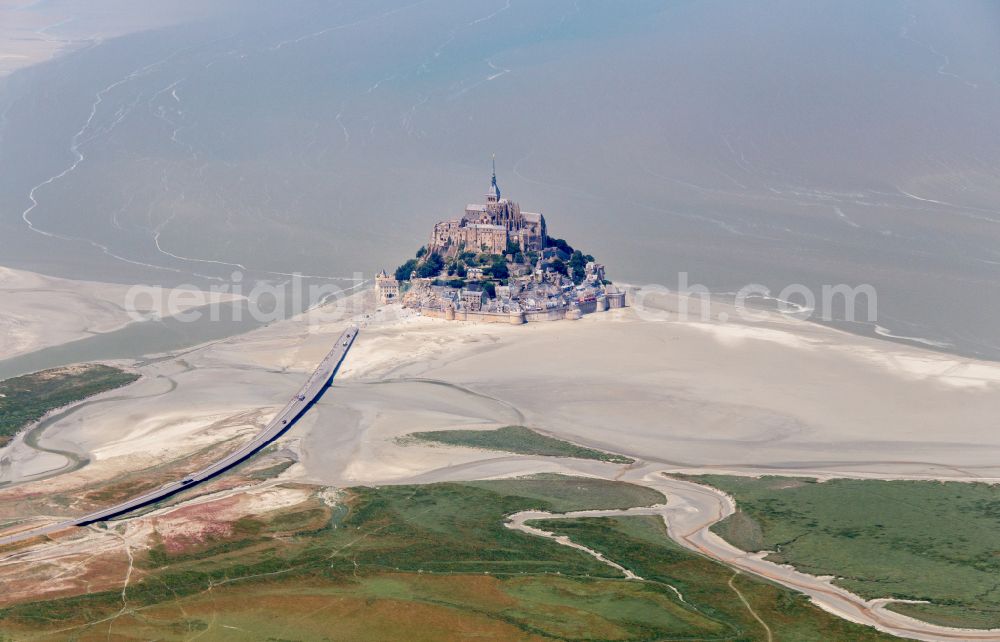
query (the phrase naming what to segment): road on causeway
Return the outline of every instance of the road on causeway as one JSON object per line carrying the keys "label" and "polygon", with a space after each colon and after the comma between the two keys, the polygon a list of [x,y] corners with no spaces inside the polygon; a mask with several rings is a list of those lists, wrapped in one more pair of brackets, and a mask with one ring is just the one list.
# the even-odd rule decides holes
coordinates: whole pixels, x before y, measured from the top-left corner
{"label": "road on causeway", "polygon": [[205,468],[154,490],[121,503],[80,517],[0,537],[0,545],[5,545],[48,534],[76,526],[83,526],[113,518],[155,503],[216,476],[249,458],[289,429],[322,395],[331,382],[357,336],[358,328],[352,325],[342,333],[334,346],[299,390],[258,435],[233,453]]}

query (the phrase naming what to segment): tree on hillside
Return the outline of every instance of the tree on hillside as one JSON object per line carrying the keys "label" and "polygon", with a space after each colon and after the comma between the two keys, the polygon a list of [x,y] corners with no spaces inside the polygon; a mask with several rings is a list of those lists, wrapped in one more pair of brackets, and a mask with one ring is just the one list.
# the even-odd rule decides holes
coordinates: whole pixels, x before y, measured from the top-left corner
{"label": "tree on hillside", "polygon": [[417,276],[421,278],[426,278],[434,276],[440,273],[444,266],[444,261],[438,252],[432,252],[424,257],[424,259],[417,269]]}
{"label": "tree on hillside", "polygon": [[574,249],[563,239],[548,237],[547,239],[546,246],[555,248],[563,252],[568,255],[573,255]]}
{"label": "tree on hillside", "polygon": [[577,250],[573,252],[573,253],[568,263],[574,283],[579,284],[584,280],[586,272],[585,269],[589,257],[592,261],[592,257],[585,256],[581,251]]}
{"label": "tree on hillside", "polygon": [[504,258],[498,255],[493,255],[492,261],[489,267],[484,268],[484,274],[496,279],[507,279],[509,276],[509,271]]}
{"label": "tree on hillside", "polygon": [[402,281],[409,280],[411,274],[417,267],[418,262],[417,259],[410,259],[396,269],[394,275],[397,280]]}

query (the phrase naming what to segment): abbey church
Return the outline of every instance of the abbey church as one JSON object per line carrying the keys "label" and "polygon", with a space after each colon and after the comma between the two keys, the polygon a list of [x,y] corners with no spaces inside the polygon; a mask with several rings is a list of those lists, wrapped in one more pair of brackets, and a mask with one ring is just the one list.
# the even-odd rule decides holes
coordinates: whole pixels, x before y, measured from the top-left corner
{"label": "abbey church", "polygon": [[523,252],[540,251],[545,248],[547,235],[545,219],[541,213],[522,212],[517,203],[501,197],[494,168],[491,185],[484,204],[470,204],[466,206],[464,215],[459,219],[438,222],[434,227],[428,250],[447,258],[456,256],[464,251],[483,252],[494,254],[505,254],[510,241],[518,244]]}

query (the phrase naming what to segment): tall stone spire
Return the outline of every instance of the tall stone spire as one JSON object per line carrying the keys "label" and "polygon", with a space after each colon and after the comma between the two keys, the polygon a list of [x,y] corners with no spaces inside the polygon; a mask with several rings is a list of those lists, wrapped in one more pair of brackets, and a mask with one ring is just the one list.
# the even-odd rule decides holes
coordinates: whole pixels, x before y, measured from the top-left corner
{"label": "tall stone spire", "polygon": [[495,152],[493,155],[493,167],[491,185],[490,189],[487,195],[488,202],[498,202],[500,198],[500,191],[497,183],[495,165]]}

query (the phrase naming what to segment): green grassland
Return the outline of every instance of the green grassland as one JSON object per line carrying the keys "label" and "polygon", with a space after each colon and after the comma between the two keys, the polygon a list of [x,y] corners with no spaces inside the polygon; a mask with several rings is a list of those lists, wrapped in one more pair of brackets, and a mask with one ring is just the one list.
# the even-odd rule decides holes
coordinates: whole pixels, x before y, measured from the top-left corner
{"label": "green grassland", "polygon": [[[504,527],[504,516],[527,508],[560,511],[581,507],[608,508],[664,501],[657,492],[618,482],[555,477],[511,480],[350,489],[347,512],[333,509],[316,499],[289,510],[239,519],[231,534],[173,553],[161,544],[136,558],[135,579],[123,594],[120,589],[0,608],[0,638],[51,640],[129,639],[282,640],[435,640],[448,639],[563,640],[764,639],[727,584],[733,574],[727,568],[672,546],[654,520],[553,520],[555,528],[564,528],[651,578],[648,582],[631,581],[583,552]],[[737,585],[763,615],[798,630],[819,632],[799,639],[889,639],[831,617],[785,589],[740,577]],[[680,600],[668,583],[680,587],[687,602]]]}
{"label": "green grassland", "polygon": [[575,477],[557,474],[543,473],[515,479],[507,479],[465,482],[464,485],[532,500],[537,504],[537,508],[559,513],[591,509],[617,509],[665,503],[666,499],[663,494],[647,487],[596,479]]}
{"label": "green grassland", "polygon": [[736,590],[742,594],[756,613],[766,623],[776,641],[823,642],[831,640],[873,641],[898,639],[869,628],[851,623],[819,610],[804,596],[768,582],[742,574],[736,574],[732,569],[687,551],[668,538],[663,520],[653,516],[537,520],[529,523],[546,531],[569,536],[573,541],[598,551],[636,573],[650,584],[677,589],[691,610],[719,623],[718,637],[722,639],[765,640],[768,634],[738,598]]}
{"label": "green grassland", "polygon": [[9,442],[18,431],[45,415],[49,411],[99,393],[126,385],[138,379],[139,375],[101,364],[86,364],[82,366],[47,370],[0,381],[0,447]]}
{"label": "green grassland", "polygon": [[448,430],[411,433],[409,437],[423,441],[521,454],[579,458],[627,464],[635,462],[631,458],[584,447],[540,434],[526,427],[513,425],[493,430]]}
{"label": "green grassland", "polygon": [[752,478],[711,475],[692,478],[730,493],[738,504],[739,512],[716,525],[713,530],[735,545],[748,550],[775,551],[767,559],[792,564],[806,573],[837,576],[836,583],[866,598],[890,597],[926,601],[930,604],[901,604],[890,607],[923,620],[954,627],[1000,628],[1000,487],[988,484],[948,482],[854,480],[836,480],[820,483],[807,479],[774,477]]}

